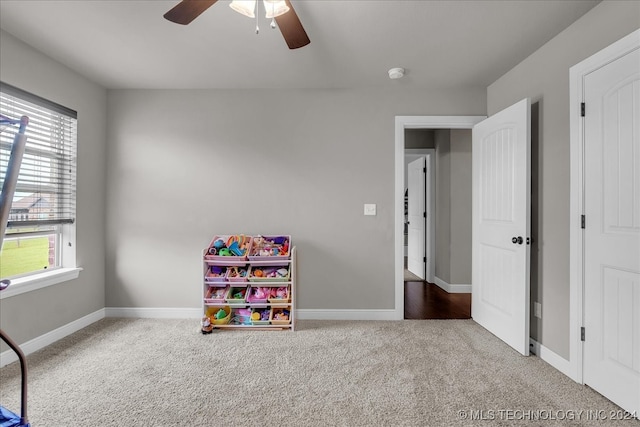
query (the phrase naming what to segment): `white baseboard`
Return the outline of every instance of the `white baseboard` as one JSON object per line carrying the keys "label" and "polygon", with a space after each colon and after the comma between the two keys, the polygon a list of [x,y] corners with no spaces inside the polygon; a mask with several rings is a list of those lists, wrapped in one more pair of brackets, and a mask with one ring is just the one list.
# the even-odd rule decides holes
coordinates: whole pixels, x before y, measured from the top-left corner
{"label": "white baseboard", "polygon": [[127,307],[108,307],[105,309],[106,317],[137,318],[147,318],[170,319],[179,319],[183,318],[192,319],[198,319],[202,316],[203,312],[202,308],[173,308]]}
{"label": "white baseboard", "polygon": [[[42,335],[20,345],[21,349],[25,355],[31,354],[63,338],[76,332],[105,317],[105,309],[101,309],[97,311]],[[0,367],[1,367],[18,360],[18,356],[10,349],[0,353]]]}
{"label": "white baseboard", "polygon": [[449,293],[472,293],[472,288],[471,284],[450,284],[441,279],[436,276],[434,279],[434,283],[442,289]]}
{"label": "white baseboard", "polygon": [[530,351],[544,361],[570,378],[575,380],[573,373],[574,370],[570,362],[531,338],[530,339]]}
{"label": "white baseboard", "polygon": [[393,309],[296,309],[296,319],[309,320],[396,320],[396,311]]}

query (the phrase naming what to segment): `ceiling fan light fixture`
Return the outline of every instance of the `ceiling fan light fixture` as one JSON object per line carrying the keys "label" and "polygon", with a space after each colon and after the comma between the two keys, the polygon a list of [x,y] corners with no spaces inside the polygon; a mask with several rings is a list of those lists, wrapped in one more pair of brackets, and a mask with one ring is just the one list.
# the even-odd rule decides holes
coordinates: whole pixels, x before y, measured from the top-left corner
{"label": "ceiling fan light fixture", "polygon": [[274,18],[287,13],[290,9],[284,0],[263,0],[266,13],[266,18]]}
{"label": "ceiling fan light fixture", "polygon": [[250,18],[254,18],[255,14],[256,0],[233,0],[229,6],[235,11]]}

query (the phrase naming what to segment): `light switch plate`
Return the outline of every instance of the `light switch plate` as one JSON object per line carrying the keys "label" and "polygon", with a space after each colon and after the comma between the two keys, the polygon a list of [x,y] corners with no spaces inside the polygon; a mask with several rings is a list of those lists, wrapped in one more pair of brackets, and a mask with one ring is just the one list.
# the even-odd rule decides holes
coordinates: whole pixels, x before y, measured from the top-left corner
{"label": "light switch plate", "polygon": [[364,215],[371,216],[375,216],[376,214],[376,204],[364,204]]}

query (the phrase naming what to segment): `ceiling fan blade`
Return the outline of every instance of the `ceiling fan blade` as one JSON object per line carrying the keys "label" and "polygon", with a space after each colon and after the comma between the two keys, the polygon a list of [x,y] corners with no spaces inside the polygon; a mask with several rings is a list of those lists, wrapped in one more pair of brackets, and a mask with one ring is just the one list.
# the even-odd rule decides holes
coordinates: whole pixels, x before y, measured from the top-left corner
{"label": "ceiling fan blade", "polygon": [[175,23],[185,25],[189,24],[191,22],[216,2],[218,0],[183,0],[162,16],[168,20]]}
{"label": "ceiling fan blade", "polygon": [[285,0],[290,9],[289,11],[282,15],[275,17],[276,22],[286,42],[290,49],[295,49],[303,47],[310,43],[310,40],[289,0]]}

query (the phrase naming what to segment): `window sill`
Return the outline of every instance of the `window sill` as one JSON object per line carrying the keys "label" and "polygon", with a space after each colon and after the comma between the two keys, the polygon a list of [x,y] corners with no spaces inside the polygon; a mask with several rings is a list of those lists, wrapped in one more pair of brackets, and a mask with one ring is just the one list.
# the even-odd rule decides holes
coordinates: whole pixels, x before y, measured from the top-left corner
{"label": "window sill", "polygon": [[0,299],[4,299],[60,283],[75,279],[78,277],[82,268],[61,268],[52,271],[15,279],[11,280],[11,285],[0,293]]}

